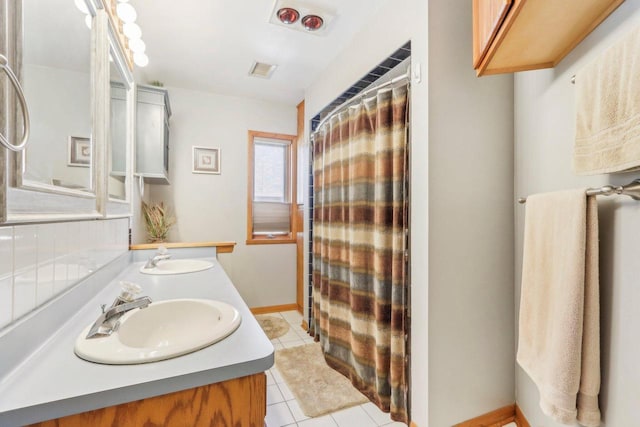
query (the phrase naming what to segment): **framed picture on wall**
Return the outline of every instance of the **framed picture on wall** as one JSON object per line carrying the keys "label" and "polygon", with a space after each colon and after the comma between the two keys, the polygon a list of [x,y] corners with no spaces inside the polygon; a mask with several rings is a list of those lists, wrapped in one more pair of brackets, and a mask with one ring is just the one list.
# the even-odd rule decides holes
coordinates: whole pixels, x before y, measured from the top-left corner
{"label": "framed picture on wall", "polygon": [[89,167],[91,160],[91,142],[90,138],[82,137],[70,136],[69,141],[68,166],[79,167]]}
{"label": "framed picture on wall", "polygon": [[213,174],[220,174],[220,149],[218,148],[203,147],[193,146],[192,167],[192,173]]}

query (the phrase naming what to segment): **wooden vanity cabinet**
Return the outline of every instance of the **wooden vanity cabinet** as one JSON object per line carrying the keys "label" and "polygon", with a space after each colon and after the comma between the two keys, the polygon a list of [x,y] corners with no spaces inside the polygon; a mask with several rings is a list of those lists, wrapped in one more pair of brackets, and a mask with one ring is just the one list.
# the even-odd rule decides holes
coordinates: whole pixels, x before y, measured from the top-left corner
{"label": "wooden vanity cabinet", "polygon": [[29,427],[82,427],[143,426],[147,427],[164,426],[171,427],[228,426],[263,427],[266,414],[266,376],[263,372],[253,375],[141,400],[33,424]]}
{"label": "wooden vanity cabinet", "polygon": [[625,0],[473,0],[473,64],[478,76],[554,67],[579,43]]}

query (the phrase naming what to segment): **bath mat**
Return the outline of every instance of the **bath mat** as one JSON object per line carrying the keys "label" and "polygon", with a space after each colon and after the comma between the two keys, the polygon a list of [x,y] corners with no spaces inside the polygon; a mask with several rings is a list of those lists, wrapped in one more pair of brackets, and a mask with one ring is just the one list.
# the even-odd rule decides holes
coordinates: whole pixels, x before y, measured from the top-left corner
{"label": "bath mat", "polygon": [[258,322],[265,333],[270,340],[280,337],[286,334],[289,330],[289,325],[286,321],[279,317],[272,316],[266,315],[256,315],[255,317]]}
{"label": "bath mat", "polygon": [[368,398],[355,389],[348,379],[328,366],[325,361],[319,343],[315,343],[277,350],[275,356],[275,365],[299,404],[304,414],[310,417],[315,417],[349,407],[368,402]]}

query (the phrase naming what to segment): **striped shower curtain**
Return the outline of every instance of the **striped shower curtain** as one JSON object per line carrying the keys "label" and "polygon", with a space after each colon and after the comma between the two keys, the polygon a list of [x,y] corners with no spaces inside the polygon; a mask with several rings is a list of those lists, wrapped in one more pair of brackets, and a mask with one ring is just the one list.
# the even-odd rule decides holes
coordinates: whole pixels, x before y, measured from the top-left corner
{"label": "striped shower curtain", "polygon": [[375,95],[328,119],[314,135],[313,156],[313,280],[312,329],[319,339],[328,364],[351,380],[354,385],[383,410],[391,413],[392,419],[407,422],[406,335],[408,331],[406,316],[407,276],[405,258],[405,231],[408,226],[406,200],[408,87],[381,90]]}

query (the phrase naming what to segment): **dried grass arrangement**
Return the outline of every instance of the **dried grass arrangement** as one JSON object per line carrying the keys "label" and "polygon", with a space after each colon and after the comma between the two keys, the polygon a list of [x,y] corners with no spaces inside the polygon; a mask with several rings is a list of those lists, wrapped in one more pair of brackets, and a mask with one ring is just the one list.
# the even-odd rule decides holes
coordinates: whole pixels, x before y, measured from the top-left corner
{"label": "dried grass arrangement", "polygon": [[168,214],[168,210],[163,206],[163,202],[149,205],[142,201],[142,208],[149,242],[154,243],[166,241],[169,230],[176,222],[176,218]]}

